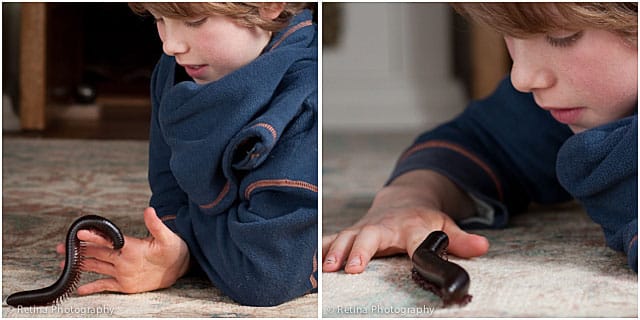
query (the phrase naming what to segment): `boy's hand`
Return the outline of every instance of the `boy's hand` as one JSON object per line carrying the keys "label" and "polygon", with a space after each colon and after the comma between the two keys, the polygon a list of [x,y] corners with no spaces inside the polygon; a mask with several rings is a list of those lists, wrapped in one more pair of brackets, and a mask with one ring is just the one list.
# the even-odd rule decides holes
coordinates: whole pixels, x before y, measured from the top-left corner
{"label": "boy's hand", "polygon": [[[81,286],[77,290],[78,294],[85,295],[105,291],[128,293],[139,293],[168,287],[174,284],[176,280],[187,272],[189,264],[189,252],[186,243],[168,228],[164,224],[157,216],[154,209],[150,207],[144,210],[144,218],[145,224],[151,235],[147,238],[141,239],[125,236],[125,245],[119,250],[113,250],[110,241],[88,230],[82,230],[77,233],[77,238],[87,243],[82,270],[94,272],[110,276]],[[64,254],[64,245],[60,244],[56,247],[58,252]]]}
{"label": "boy's hand", "polygon": [[[460,257],[468,258],[485,254],[488,250],[489,244],[487,239],[481,236],[468,233],[460,229],[452,219],[445,213],[438,209],[443,207],[442,200],[457,191],[451,190],[442,190],[448,195],[430,199],[424,195],[430,192],[424,189],[424,181],[429,181],[433,176],[424,176],[415,175],[419,180],[407,180],[392,184],[379,191],[366,215],[352,226],[336,234],[323,237],[323,272],[333,272],[342,269],[343,265],[346,273],[359,273],[363,272],[371,258],[408,252],[410,257],[420,244],[431,231],[442,230],[449,236],[448,252]],[[435,176],[434,182],[439,186],[446,186],[446,182]],[[420,181],[420,188],[412,182]]]}

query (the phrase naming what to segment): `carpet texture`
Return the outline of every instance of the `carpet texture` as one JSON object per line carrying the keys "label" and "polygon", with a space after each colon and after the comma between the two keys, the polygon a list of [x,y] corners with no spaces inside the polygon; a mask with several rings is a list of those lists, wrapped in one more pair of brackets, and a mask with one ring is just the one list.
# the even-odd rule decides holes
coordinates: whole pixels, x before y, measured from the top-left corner
{"label": "carpet texture", "polygon": [[[310,294],[276,307],[258,308],[238,305],[215,288],[206,279],[189,277],[181,279],[171,288],[140,294],[98,294],[80,297],[74,294],[56,307],[20,308],[9,307],[4,301],[10,293],[44,287],[53,284],[60,274],[59,262],[63,260],[55,251],[55,245],[64,241],[67,229],[77,217],[88,214],[98,214],[108,218],[118,225],[125,234],[144,238],[147,233],[143,222],[142,213],[148,202],[150,193],[147,181],[147,142],[138,141],[53,140],[4,138],[2,146],[2,268],[2,280],[3,317],[313,317],[318,317],[317,294]],[[99,278],[94,274],[84,273],[80,284]]]}
{"label": "carpet texture", "polygon": [[[601,228],[591,221],[581,207],[575,204],[551,207],[533,207],[526,213],[513,217],[508,228],[501,230],[479,230],[475,232],[488,237],[491,246],[487,255],[472,259],[448,258],[466,269],[471,279],[470,293],[474,299],[465,307],[451,306],[445,308],[436,296],[418,287],[411,278],[411,261],[406,255],[373,260],[363,274],[352,275],[341,272],[322,274],[322,313],[324,317],[573,317],[638,317],[638,275],[627,267],[625,255],[606,248]],[[412,141],[416,134],[324,134],[323,139],[323,235],[329,235],[349,226],[365,213],[376,191],[384,184],[398,156]]]}

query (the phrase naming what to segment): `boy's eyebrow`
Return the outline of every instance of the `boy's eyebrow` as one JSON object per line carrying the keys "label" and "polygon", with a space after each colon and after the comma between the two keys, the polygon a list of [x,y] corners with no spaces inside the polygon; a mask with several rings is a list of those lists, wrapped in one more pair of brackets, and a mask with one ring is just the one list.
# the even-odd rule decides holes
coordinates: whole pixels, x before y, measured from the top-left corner
{"label": "boy's eyebrow", "polygon": [[154,17],[158,17],[157,12],[155,14],[154,11],[151,9],[146,9],[149,14]]}
{"label": "boy's eyebrow", "polygon": [[176,15],[166,15],[158,12],[151,11],[154,9],[147,9],[150,15],[157,19],[160,18],[165,17],[180,20],[191,20],[200,19],[211,16],[217,14],[213,13],[209,14],[209,13],[196,14],[188,16]]}

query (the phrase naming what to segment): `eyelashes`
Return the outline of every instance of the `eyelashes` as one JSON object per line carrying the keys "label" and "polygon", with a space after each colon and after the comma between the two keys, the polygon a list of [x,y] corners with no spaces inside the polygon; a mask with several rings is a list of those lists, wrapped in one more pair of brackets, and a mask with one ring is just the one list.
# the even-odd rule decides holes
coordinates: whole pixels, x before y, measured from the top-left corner
{"label": "eyelashes", "polygon": [[184,24],[188,27],[195,28],[200,26],[204,24],[208,19],[208,17],[206,17],[192,21],[186,21],[185,19]]}
{"label": "eyelashes", "polygon": [[[204,17],[199,19],[193,20],[183,20],[182,23],[187,27],[192,28],[196,28],[204,24],[208,19],[208,17]],[[161,18],[154,18],[154,24],[160,24],[164,23],[164,22],[163,18],[159,17]]]}
{"label": "eyelashes", "polygon": [[547,34],[545,37],[546,40],[551,46],[556,47],[564,48],[572,45],[576,42],[582,37],[583,33],[583,31],[579,31],[577,32],[572,34],[566,37],[554,37]]}

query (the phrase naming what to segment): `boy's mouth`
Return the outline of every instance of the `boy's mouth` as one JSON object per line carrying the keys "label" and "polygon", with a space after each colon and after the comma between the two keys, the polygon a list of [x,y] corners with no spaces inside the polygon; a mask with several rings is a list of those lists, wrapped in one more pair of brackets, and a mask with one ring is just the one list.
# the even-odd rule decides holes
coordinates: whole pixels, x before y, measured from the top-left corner
{"label": "boy's mouth", "polygon": [[186,73],[192,78],[200,78],[203,74],[205,69],[203,68],[207,65],[204,64],[200,65],[182,65],[185,69]]}
{"label": "boy's mouth", "polygon": [[561,123],[568,124],[574,124],[579,119],[585,109],[581,107],[564,108],[544,107],[542,108],[549,111],[552,117]]}

